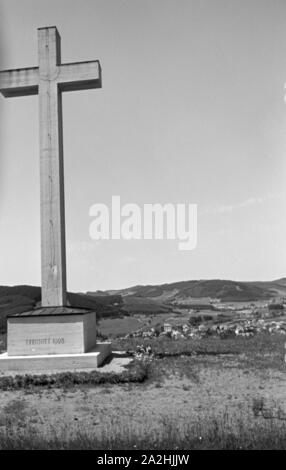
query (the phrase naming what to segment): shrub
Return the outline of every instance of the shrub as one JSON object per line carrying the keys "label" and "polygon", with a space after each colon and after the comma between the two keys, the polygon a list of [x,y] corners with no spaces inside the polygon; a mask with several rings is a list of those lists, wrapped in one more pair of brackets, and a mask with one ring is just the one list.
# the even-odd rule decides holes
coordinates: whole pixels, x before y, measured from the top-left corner
{"label": "shrub", "polygon": [[189,324],[192,326],[196,326],[202,323],[203,321],[203,317],[200,315],[192,317],[189,320]]}
{"label": "shrub", "polygon": [[272,303],[274,304],[269,304],[268,307],[269,310],[282,310],[284,309],[284,305],[281,303]]}
{"label": "shrub", "polygon": [[148,376],[148,364],[143,363],[135,360],[127,369],[120,373],[109,372],[109,373],[94,370],[90,372],[65,372],[53,374],[30,375],[32,374],[0,377],[0,390],[7,390],[28,389],[36,387],[61,388],[61,387],[68,388],[78,385],[84,385],[95,386],[105,384],[116,384],[134,382],[132,383],[143,382]]}

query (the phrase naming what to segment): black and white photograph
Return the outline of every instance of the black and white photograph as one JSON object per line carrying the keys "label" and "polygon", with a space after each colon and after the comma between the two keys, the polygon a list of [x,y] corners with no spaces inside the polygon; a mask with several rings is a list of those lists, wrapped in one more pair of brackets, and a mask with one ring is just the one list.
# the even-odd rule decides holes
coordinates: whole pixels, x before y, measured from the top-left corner
{"label": "black and white photograph", "polygon": [[94,450],[94,465],[114,465],[118,468],[141,468],[148,465],[188,468],[196,451],[234,451],[238,456],[249,450],[286,450],[286,110],[286,0],[0,0],[0,451]]}

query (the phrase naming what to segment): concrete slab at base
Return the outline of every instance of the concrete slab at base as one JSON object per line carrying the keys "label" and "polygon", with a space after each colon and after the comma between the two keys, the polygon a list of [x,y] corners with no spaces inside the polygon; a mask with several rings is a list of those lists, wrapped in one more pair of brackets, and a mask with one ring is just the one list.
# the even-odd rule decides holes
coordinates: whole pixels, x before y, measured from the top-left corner
{"label": "concrete slab at base", "polygon": [[7,352],[0,354],[0,372],[10,372],[19,371],[19,373],[33,373],[33,371],[42,371],[42,373],[57,371],[74,371],[86,369],[97,369],[111,353],[111,343],[97,343],[95,347],[90,352],[77,354],[66,354],[23,356],[8,356]]}

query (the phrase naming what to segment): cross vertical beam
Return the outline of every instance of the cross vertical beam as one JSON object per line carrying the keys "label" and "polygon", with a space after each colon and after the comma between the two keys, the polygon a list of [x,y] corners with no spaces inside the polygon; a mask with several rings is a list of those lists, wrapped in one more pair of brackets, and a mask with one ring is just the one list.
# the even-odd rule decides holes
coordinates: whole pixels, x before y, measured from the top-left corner
{"label": "cross vertical beam", "polygon": [[62,92],[102,88],[101,66],[99,60],[61,64],[60,37],[56,27],[38,28],[38,54],[39,66],[19,69],[0,71],[0,93],[6,98],[10,98],[38,94],[39,98],[40,159],[41,237],[42,307],[67,306],[66,280],[65,223],[64,188],[63,141],[62,116]]}
{"label": "cross vertical beam", "polygon": [[44,28],[38,30],[39,89],[38,87],[39,99],[40,154],[40,189],[41,221],[41,265],[42,287],[42,307],[57,306],[62,306],[66,304],[66,273],[65,228],[64,181],[63,148],[62,121],[62,101],[57,79],[59,72],[58,66],[60,62],[60,37],[56,28]]}

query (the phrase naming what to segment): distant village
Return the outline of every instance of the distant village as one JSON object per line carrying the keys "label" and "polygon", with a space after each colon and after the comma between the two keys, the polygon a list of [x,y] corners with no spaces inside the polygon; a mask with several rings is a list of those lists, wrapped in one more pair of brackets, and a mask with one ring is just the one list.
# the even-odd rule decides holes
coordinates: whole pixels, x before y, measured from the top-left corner
{"label": "distant village", "polygon": [[[259,307],[254,303],[243,307],[239,306],[222,304],[218,301],[213,301],[212,306],[212,310],[223,312],[235,311],[238,315],[225,317],[224,315],[217,315],[217,317],[206,314],[197,315],[204,309],[189,309],[190,319],[183,324],[178,324],[173,318],[160,325],[148,328],[141,328],[134,332],[125,335],[124,338],[135,338],[140,337],[144,339],[165,336],[175,339],[186,339],[190,338],[197,339],[214,335],[223,338],[234,336],[251,337],[261,332],[286,334],[286,318],[284,315],[284,307],[286,304],[286,299],[280,298],[259,305]],[[209,306],[204,310],[209,310]]]}

